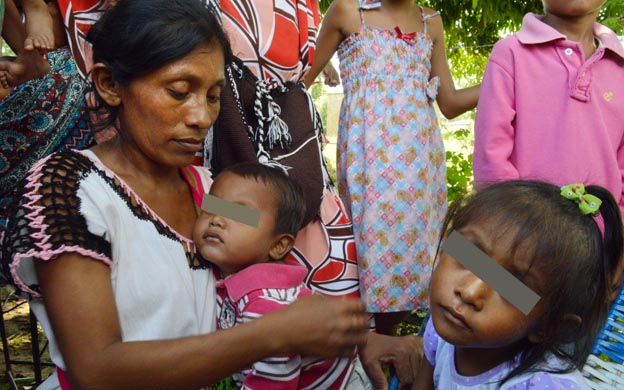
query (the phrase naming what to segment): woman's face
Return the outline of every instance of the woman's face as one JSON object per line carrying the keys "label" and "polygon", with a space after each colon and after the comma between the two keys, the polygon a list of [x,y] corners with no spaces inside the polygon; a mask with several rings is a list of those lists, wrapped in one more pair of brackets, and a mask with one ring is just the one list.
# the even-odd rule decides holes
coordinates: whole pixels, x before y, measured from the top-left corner
{"label": "woman's face", "polygon": [[119,88],[120,106],[119,111],[120,133],[124,152],[130,157],[138,158],[163,167],[182,167],[191,164],[194,156],[202,147],[204,138],[219,113],[221,91],[224,85],[224,52],[218,44],[202,44],[184,57],[165,65],[151,73],[133,80],[128,86],[123,86]]}

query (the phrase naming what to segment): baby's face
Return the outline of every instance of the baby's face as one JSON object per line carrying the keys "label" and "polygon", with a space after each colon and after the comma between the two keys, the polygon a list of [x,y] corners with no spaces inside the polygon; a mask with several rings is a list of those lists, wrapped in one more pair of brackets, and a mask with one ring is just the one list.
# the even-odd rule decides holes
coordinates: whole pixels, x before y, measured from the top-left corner
{"label": "baby's face", "polygon": [[218,176],[211,187],[210,194],[223,200],[250,208],[259,213],[258,226],[254,227],[225,217],[216,212],[209,212],[203,211],[196,223],[193,235],[197,249],[204,258],[218,266],[223,276],[234,273],[250,265],[269,261],[269,251],[277,235],[275,234],[277,210],[275,193],[270,186],[251,178],[243,178],[231,172],[225,172]]}
{"label": "baby's face", "polygon": [[[443,251],[433,272],[430,288],[430,301],[432,318],[436,330],[441,337],[454,346],[476,348],[501,348],[515,345],[519,341],[525,339],[533,328],[544,309],[542,300],[526,315],[453,257]],[[520,279],[528,287],[539,295],[544,295],[536,286],[544,286],[541,274],[531,266],[531,259],[519,259],[523,256],[513,256],[518,259],[510,259],[511,235],[494,240],[492,229],[487,229],[477,224],[472,224],[458,231],[464,238],[476,246],[510,273]],[[470,262],[462,261],[465,265]]]}

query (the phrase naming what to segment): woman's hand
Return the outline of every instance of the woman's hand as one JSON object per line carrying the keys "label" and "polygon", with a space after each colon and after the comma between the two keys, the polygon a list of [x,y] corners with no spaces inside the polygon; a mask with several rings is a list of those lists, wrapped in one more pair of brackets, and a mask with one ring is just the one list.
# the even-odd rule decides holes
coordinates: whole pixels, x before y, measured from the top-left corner
{"label": "woman's hand", "polygon": [[384,373],[384,367],[391,364],[394,368],[394,370],[399,379],[401,389],[409,389],[411,385],[416,379],[423,355],[423,342],[422,337],[412,335],[399,337],[370,333],[366,344],[364,348],[360,349],[360,358],[365,369],[376,390],[388,390],[388,382]]}
{"label": "woman's hand", "polygon": [[273,335],[279,343],[278,347],[282,353],[297,353],[302,355],[322,357],[324,358],[353,356],[356,346],[361,346],[366,343],[368,335],[369,317],[365,311],[365,306],[363,302],[357,299],[343,299],[329,298],[319,295],[313,294],[295,302],[284,309],[267,315],[282,324]]}

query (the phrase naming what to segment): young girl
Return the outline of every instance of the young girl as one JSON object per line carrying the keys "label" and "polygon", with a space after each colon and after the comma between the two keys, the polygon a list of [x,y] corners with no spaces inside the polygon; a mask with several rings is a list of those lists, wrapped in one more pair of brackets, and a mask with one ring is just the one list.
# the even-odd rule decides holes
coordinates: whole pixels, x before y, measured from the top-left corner
{"label": "young girl", "polygon": [[478,105],[475,127],[474,174],[477,185],[516,179],[529,179],[544,180],[560,185],[570,182],[591,181],[608,189],[623,208],[624,115],[624,48],[611,30],[595,21],[605,0],[577,1],[543,0],[545,15],[526,14],[519,32],[498,42],[494,47],[484,74],[481,98]]}
{"label": "young girl", "polygon": [[[446,58],[443,27],[437,12],[415,5],[412,0],[390,0],[359,2],[355,0],[336,0],[330,6],[319,33],[316,56],[306,81],[309,86],[337,49],[340,60],[340,67],[345,96],[341,111],[338,139],[338,177],[340,194],[352,214],[360,272],[361,289],[370,312],[402,312],[425,307],[428,295],[427,291],[437,236],[446,207],[445,153],[433,103],[436,99],[443,114],[449,119],[475,107],[478,97],[478,86],[456,91]],[[376,316],[378,331],[387,334],[399,318]]]}
{"label": "young girl", "polygon": [[622,254],[622,225],[618,205],[608,191],[597,186],[572,185],[560,188],[546,183],[530,181],[513,181],[489,186],[450,211],[443,229],[443,237],[458,233],[488,256],[488,261],[497,263],[540,296],[540,300],[527,315],[503,298],[501,294],[473,274],[474,270],[463,266],[470,259],[460,258],[462,251],[442,249],[431,280],[431,319],[425,332],[425,357],[417,388],[462,389],[583,389],[588,388],[579,372],[606,317],[610,285]]}
{"label": "young girl", "polygon": [[[232,165],[221,172],[210,187],[210,194],[226,203],[246,206],[246,213],[257,212],[258,218],[256,225],[250,225],[232,215],[221,213],[227,206],[210,206],[207,202],[202,204],[203,211],[196,221],[193,233],[194,242],[200,255],[218,268],[216,329],[227,329],[247,323],[280,309],[313,292],[304,285],[307,269],[294,261],[286,259],[287,254],[293,249],[296,236],[302,225],[305,213],[305,199],[302,189],[297,185],[281,170],[257,163],[250,162]],[[312,389],[334,390],[349,389],[364,390],[368,383],[364,371],[359,363],[350,358],[324,359],[296,354],[285,354],[261,360],[233,375],[239,389]]]}

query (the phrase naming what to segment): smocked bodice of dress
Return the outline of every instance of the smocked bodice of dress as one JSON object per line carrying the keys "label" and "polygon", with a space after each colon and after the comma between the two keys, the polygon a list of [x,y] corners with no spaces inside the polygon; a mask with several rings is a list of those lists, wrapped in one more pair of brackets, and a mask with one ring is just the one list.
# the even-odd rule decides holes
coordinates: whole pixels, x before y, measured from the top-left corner
{"label": "smocked bodice of dress", "polygon": [[358,32],[351,35],[339,45],[338,54],[340,61],[340,73],[345,96],[361,89],[361,84],[367,85],[367,90],[383,92],[391,80],[399,83],[398,87],[415,88],[425,94],[415,94],[422,98],[435,99],[439,82],[437,77],[430,80],[431,66],[430,60],[433,44],[430,38],[425,32],[403,33],[399,31],[371,27],[363,24]]}

